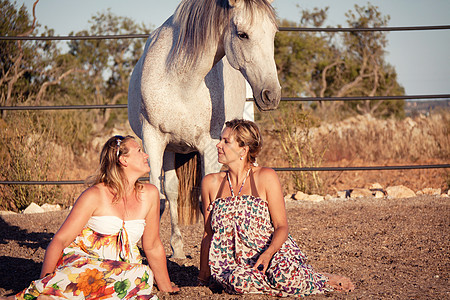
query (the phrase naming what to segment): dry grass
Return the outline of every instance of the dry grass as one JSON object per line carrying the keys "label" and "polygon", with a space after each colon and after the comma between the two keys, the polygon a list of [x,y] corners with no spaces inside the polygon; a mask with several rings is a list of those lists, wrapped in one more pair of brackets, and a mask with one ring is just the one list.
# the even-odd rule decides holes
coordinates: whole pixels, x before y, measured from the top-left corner
{"label": "dry grass", "polygon": [[325,160],[330,161],[351,160],[357,158],[366,161],[374,162],[382,160],[406,160],[412,162],[419,162],[428,159],[448,159],[450,155],[450,140],[449,136],[450,126],[450,112],[446,111],[440,114],[434,114],[429,117],[421,116],[414,118],[407,118],[400,121],[391,119],[387,120],[376,119],[368,115],[353,117],[336,124],[324,124],[314,131],[316,143],[327,139],[329,149],[325,156]]}
{"label": "dry grass", "polygon": [[[391,165],[448,163],[450,156],[450,111],[442,111],[426,117],[419,116],[402,120],[388,119],[390,120],[376,119],[369,115],[352,117],[338,123],[323,123],[319,126],[308,130],[310,145],[306,148],[315,150],[318,155],[323,155],[320,166],[368,166]],[[394,184],[397,178],[397,184],[414,182],[414,177],[427,183],[427,176],[435,176],[434,180],[439,182],[436,187],[440,187],[444,190],[448,189],[450,182],[449,172],[445,169],[429,171],[409,171],[408,175],[401,171],[393,171],[389,173],[375,174],[371,171],[354,172],[350,174],[344,174],[355,183],[347,188],[360,187],[361,181],[359,177],[367,176],[372,177],[375,182],[384,179],[385,184]],[[260,164],[273,167],[285,167],[296,166],[290,163],[289,155],[283,152],[283,140],[279,138],[279,132],[272,127],[266,128],[262,125],[265,144],[260,157]],[[342,181],[343,175],[337,172],[333,173],[321,172],[320,175],[325,193],[329,193],[337,187],[329,187]],[[293,193],[298,190],[292,174],[285,172],[279,174],[283,185],[288,193]],[[317,161],[304,162],[304,166],[314,167],[319,166]],[[398,176],[410,176],[409,180],[400,181]],[[311,186],[305,190],[313,191],[315,187]],[[298,127],[297,131],[302,131],[302,127]],[[383,178],[389,175],[389,179]]]}

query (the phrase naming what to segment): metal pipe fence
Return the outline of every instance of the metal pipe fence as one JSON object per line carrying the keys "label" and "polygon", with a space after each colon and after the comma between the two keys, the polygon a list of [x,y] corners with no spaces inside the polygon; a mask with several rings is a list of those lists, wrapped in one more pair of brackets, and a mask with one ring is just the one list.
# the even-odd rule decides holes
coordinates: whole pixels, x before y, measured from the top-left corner
{"label": "metal pipe fence", "polygon": [[[320,101],[346,101],[369,100],[391,100],[426,99],[450,99],[450,94],[437,94],[433,95],[415,95],[393,96],[375,96],[371,97],[367,96],[361,97],[282,97],[280,101],[297,101],[301,102]],[[105,104],[103,105],[78,105],[56,106],[0,106],[0,110],[7,110],[11,111],[18,110],[62,110],[85,109],[120,109],[127,108],[127,104]],[[246,101],[253,101],[253,98],[247,98]]]}
{"label": "metal pipe fence", "polygon": [[[286,168],[280,168],[274,167],[273,169],[280,172],[291,171],[308,171],[312,172],[319,171],[355,171],[384,170],[400,170],[425,169],[450,168],[450,164],[438,164],[434,165],[413,165],[391,166],[378,166],[344,167]],[[346,32],[369,31],[401,31],[424,30],[446,30],[450,29],[450,25],[439,25],[435,26],[419,26],[397,27],[350,28],[312,28],[290,27],[280,27],[278,31],[313,32]],[[418,95],[359,97],[283,97],[281,101],[301,101],[305,102],[314,101],[345,101],[368,100],[397,100],[420,99],[450,99],[450,94],[438,94],[434,95]],[[17,40],[84,40],[107,39],[147,38],[148,34],[129,34],[125,35],[78,36],[0,36],[0,40],[12,41]],[[18,110],[62,110],[85,109],[120,109],[127,108],[127,104],[116,104],[114,105],[79,105],[57,106],[0,106],[0,110],[7,110],[11,111]],[[0,185],[67,185],[84,184],[84,180],[63,180],[59,181],[0,181]],[[148,180],[148,177],[144,177],[140,180]],[[247,101],[253,100],[248,97]]]}
{"label": "metal pipe fence", "polygon": [[[446,168],[450,168],[450,164],[438,164],[434,165],[412,165],[390,166],[379,166],[357,167],[314,167],[292,168],[280,168],[274,167],[273,170],[283,172],[286,171],[312,171],[310,172],[319,171],[358,171],[381,170],[397,170],[420,169],[427,169]],[[5,185],[65,185],[84,184],[84,180],[62,180],[60,181],[0,181],[0,184]],[[139,180],[148,181],[149,177],[143,177]]]}
{"label": "metal pipe fence", "polygon": [[[450,29],[450,25],[437,25],[433,26],[414,26],[392,27],[351,28],[316,28],[294,27],[279,27],[279,31],[311,32],[352,32],[387,31],[415,31],[438,30],[446,30]],[[0,36],[0,40],[73,40],[89,40],[112,39],[146,38],[148,38],[149,34],[124,34],[122,35],[106,35],[84,36]]]}

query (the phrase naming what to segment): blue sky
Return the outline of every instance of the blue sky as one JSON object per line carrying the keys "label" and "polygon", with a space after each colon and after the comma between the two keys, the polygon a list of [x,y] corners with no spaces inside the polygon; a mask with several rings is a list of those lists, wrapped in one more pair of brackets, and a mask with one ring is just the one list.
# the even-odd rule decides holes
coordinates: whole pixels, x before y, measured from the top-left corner
{"label": "blue sky", "polygon": [[[386,60],[395,67],[399,77],[399,82],[405,87],[407,95],[434,94],[450,94],[450,30],[435,30],[433,31],[404,31],[388,33],[389,44],[387,50]],[[129,17],[138,22],[143,22],[147,25],[156,27],[163,23],[173,12],[180,0],[74,0],[40,0],[36,9],[36,13],[39,23],[54,29],[57,35],[68,35],[71,31],[75,32],[89,28],[88,20],[98,12],[105,12],[109,7],[114,14]],[[373,0],[369,1],[351,0],[316,0],[312,1],[284,0],[275,0],[273,4],[280,18],[296,21],[300,19],[301,9],[308,9],[330,7],[326,25],[335,26],[339,24],[346,28],[345,13],[349,10],[353,9],[355,4],[362,6],[368,3],[379,7],[379,11],[384,15],[390,15],[389,26],[415,26],[438,25],[450,25],[450,0]],[[24,4],[31,11],[34,0],[16,1],[18,5]]]}

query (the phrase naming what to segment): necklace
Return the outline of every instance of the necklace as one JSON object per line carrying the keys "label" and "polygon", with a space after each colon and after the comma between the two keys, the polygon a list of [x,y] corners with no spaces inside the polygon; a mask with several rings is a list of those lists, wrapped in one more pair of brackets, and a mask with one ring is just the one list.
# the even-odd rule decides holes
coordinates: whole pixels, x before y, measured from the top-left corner
{"label": "necklace", "polygon": [[[248,172],[247,170],[246,176],[245,176],[238,193],[237,196],[239,196],[241,192],[247,178],[250,172],[251,168],[249,168]],[[231,193],[231,194],[233,197],[235,196],[234,193],[231,182],[230,178],[229,171],[227,171],[227,178],[229,185]]]}

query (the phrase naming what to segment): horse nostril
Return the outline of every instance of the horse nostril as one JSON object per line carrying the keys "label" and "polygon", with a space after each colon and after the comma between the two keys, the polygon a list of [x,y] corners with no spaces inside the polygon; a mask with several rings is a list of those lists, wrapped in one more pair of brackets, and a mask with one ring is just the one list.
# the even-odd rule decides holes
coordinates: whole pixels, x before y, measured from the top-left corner
{"label": "horse nostril", "polygon": [[270,94],[271,94],[269,90],[265,89],[262,92],[262,99],[264,103],[270,103],[271,101]]}

